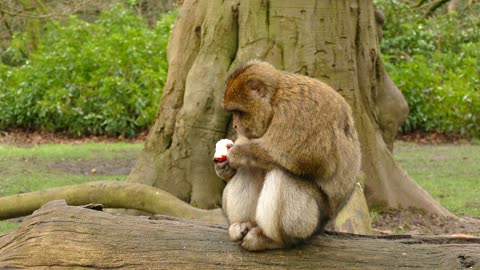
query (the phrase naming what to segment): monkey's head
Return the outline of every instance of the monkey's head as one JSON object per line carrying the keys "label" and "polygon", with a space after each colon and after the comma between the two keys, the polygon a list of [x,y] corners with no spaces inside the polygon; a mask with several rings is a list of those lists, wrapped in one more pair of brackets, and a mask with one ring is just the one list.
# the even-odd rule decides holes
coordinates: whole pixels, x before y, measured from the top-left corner
{"label": "monkey's head", "polygon": [[273,115],[273,111],[272,102],[275,96],[277,85],[275,78],[276,69],[270,64],[256,60],[251,60],[234,71],[227,79],[225,93],[223,99],[222,106],[224,110],[233,114],[233,126],[238,134],[242,135],[250,139],[262,137],[268,129]]}

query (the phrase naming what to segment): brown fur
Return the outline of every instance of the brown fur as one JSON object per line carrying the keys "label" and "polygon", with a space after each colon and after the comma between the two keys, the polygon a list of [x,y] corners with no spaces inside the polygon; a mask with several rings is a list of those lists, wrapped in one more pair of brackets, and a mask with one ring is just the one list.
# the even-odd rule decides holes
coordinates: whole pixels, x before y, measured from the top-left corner
{"label": "brown fur", "polygon": [[340,95],[327,85],[315,79],[277,70],[268,63],[252,60],[233,72],[227,80],[225,93],[222,106],[225,110],[233,113],[233,124],[240,138],[229,151],[227,163],[222,168],[216,164],[217,174],[222,175],[223,170],[230,170],[230,178],[224,193],[223,206],[232,228],[229,232],[232,239],[242,241],[242,246],[248,250],[257,250],[286,247],[305,239],[324,227],[327,220],[336,216],[353,191],[360,166],[360,149],[350,107]]}

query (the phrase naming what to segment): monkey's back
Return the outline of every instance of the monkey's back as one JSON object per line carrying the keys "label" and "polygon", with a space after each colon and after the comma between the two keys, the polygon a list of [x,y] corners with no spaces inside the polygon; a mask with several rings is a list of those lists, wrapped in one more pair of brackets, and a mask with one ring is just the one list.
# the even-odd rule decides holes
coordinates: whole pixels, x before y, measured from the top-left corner
{"label": "monkey's back", "polygon": [[271,145],[269,151],[278,155],[279,163],[284,165],[289,171],[306,174],[314,179],[326,195],[327,193],[332,217],[338,212],[355,187],[360,168],[361,156],[358,138],[353,119],[352,110],[344,98],[328,85],[318,80],[304,76],[280,71],[278,77],[279,86],[276,94],[272,102],[276,112],[272,119],[270,127],[266,134],[267,140],[276,141],[276,145]]}

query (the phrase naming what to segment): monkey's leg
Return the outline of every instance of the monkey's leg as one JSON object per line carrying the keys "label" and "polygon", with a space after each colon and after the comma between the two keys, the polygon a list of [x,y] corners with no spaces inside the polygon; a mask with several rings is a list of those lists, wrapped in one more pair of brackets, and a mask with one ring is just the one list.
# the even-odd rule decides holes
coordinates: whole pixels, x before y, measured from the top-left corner
{"label": "monkey's leg", "polygon": [[237,222],[230,225],[228,229],[229,236],[232,241],[241,241],[250,230],[256,227],[256,224],[252,222],[248,221],[246,222]]}
{"label": "monkey's leg", "polygon": [[313,182],[288,174],[281,170],[275,169],[268,173],[265,178],[265,182],[259,198],[256,214],[256,222],[258,227],[249,231],[242,241],[242,247],[250,251],[254,251],[268,249],[274,249],[287,247],[299,242],[309,237],[315,233],[319,227],[320,221],[325,218],[321,216],[320,205],[323,201],[321,193],[317,185]]}
{"label": "monkey's leg", "polygon": [[256,168],[243,167],[238,169],[235,175],[228,183],[223,192],[223,208],[229,223],[229,235],[232,241],[240,241],[247,234],[249,230],[256,226],[254,222],[258,199],[264,180],[265,175],[263,171]]}

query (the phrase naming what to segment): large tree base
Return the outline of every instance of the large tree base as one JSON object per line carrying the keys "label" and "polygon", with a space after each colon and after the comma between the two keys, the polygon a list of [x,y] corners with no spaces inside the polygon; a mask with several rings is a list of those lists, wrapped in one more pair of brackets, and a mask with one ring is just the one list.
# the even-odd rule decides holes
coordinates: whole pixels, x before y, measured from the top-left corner
{"label": "large tree base", "polygon": [[432,269],[459,269],[480,267],[480,238],[397,236],[379,237],[332,233],[316,236],[305,244],[294,249],[252,253],[244,251],[236,244],[228,240],[226,226],[222,225],[162,216],[157,220],[127,216],[118,216],[79,207],[68,206],[62,201],[54,201],[44,206],[23,222],[21,226],[8,234],[0,235],[0,269],[33,267],[40,269],[49,267],[103,269],[109,268],[122,269],[267,269],[314,269],[392,269],[409,268]]}

